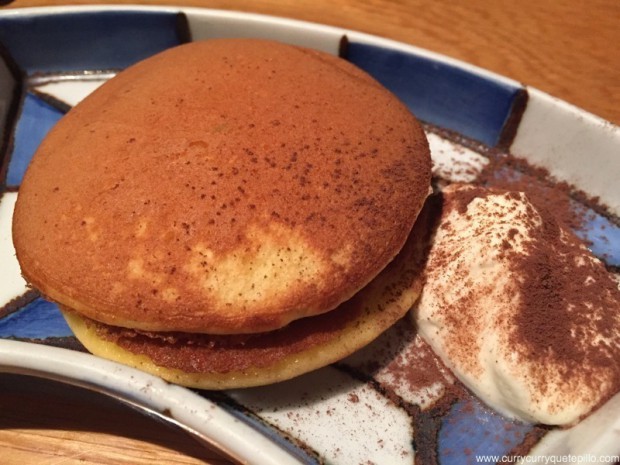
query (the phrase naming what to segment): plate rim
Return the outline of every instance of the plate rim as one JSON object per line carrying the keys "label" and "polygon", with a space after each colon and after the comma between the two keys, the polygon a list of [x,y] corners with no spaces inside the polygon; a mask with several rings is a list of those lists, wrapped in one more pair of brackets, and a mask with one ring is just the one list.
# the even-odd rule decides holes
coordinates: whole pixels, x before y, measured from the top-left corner
{"label": "plate rim", "polygon": [[528,84],[463,60],[408,43],[348,28],[324,24],[318,22],[262,13],[194,6],[122,4],[78,4],[74,5],[57,5],[11,8],[0,10],[0,17],[39,15],[50,15],[68,13],[94,13],[106,11],[149,12],[187,13],[204,16],[231,19],[240,19],[270,24],[274,23],[286,26],[292,26],[296,29],[302,28],[332,34],[345,34],[356,38],[365,43],[370,43],[384,46],[391,49],[410,53],[454,66],[464,70],[505,84],[530,90],[549,97],[561,106],[563,110],[577,111],[592,120],[592,122],[616,128],[620,131],[620,126],[578,106]]}

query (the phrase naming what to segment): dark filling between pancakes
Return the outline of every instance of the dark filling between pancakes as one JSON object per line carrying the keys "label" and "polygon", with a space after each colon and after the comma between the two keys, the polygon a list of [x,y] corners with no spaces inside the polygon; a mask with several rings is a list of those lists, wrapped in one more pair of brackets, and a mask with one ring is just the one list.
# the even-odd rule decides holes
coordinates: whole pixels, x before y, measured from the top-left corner
{"label": "dark filling between pancakes", "polygon": [[150,332],[107,325],[84,318],[88,325],[94,328],[100,338],[109,341],[134,354],[147,356],[157,365],[180,370],[189,373],[224,373],[268,367],[289,356],[324,344],[338,336],[345,326],[355,321],[363,311],[363,302],[358,298],[354,298],[341,305],[339,309],[319,316],[296,320],[284,328],[274,331],[256,334],[216,335],[170,332]]}

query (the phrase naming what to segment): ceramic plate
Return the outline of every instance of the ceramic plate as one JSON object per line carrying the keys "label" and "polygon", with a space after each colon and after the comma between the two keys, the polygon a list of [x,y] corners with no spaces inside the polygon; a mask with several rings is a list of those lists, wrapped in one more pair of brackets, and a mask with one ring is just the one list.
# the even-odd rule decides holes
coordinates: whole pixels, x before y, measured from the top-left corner
{"label": "ceramic plate", "polygon": [[[606,462],[620,454],[620,396],[615,397],[581,424],[567,430],[546,429],[502,418],[468,395],[444,402],[455,380],[433,358],[406,322],[396,326],[368,347],[337,364],[284,383],[266,387],[217,393],[185,389],[129,368],[91,356],[81,350],[54,304],[48,303],[28,288],[20,275],[11,240],[11,217],[21,179],[34,151],[49,129],[76,103],[123,68],[143,58],[186,41],[222,37],[262,37],[312,47],[340,55],[369,72],[401,98],[425,124],[438,178],[471,181],[493,156],[508,152],[547,169],[557,180],[566,181],[607,205],[607,216],[589,211],[587,228],[577,232],[591,241],[593,250],[614,270],[620,265],[620,230],[616,216],[620,213],[620,130],[615,126],[527,86],[420,49],[352,31],[265,16],[189,8],[125,7],[65,7],[1,11],[0,18],[0,118],[2,169],[0,187],[0,370],[33,374],[61,380],[104,392],[176,423],[245,463],[411,464],[416,463],[491,463],[525,453],[524,440],[535,444],[526,463],[540,455]],[[423,366],[436,371],[426,381],[415,368]]]}

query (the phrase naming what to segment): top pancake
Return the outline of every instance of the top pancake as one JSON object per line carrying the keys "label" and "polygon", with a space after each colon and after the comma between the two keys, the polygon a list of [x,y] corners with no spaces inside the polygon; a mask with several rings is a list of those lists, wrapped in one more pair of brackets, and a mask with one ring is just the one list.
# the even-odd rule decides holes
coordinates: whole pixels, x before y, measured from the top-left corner
{"label": "top pancake", "polygon": [[25,278],[45,295],[99,322],[152,331],[179,331],[218,334],[252,333],[280,328],[293,320],[331,310],[367,284],[400,250],[430,189],[430,156],[422,128],[402,103],[365,73],[345,61],[324,53],[262,40],[224,39],[190,43],[168,50],[126,69],[74,107],[50,132],[35,155],[20,188],[13,224],[14,244]]}

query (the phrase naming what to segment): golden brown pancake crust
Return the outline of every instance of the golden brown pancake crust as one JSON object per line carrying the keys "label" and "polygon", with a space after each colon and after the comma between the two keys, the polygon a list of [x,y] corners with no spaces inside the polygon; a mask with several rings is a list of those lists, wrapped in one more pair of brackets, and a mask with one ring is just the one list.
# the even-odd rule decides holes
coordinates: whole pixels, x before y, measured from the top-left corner
{"label": "golden brown pancake crust", "polygon": [[339,360],[370,342],[401,318],[414,303],[421,291],[423,266],[427,241],[431,228],[428,222],[431,218],[425,209],[401,252],[376,278],[353,297],[332,311],[320,315],[297,320],[283,328],[266,333],[246,335],[214,335],[164,332],[156,333],[110,326],[81,317],[68,309],[62,309],[76,335],[91,352],[153,373],[173,382],[194,387],[213,389],[235,388],[266,384],[290,378]]}
{"label": "golden brown pancake crust", "polygon": [[22,184],[14,217],[14,241],[24,276],[46,296],[93,319],[114,325],[141,329],[230,334],[275,330],[296,319],[329,311],[363,287],[394,257],[404,242],[429,190],[430,156],[421,126],[399,101],[367,75],[345,61],[320,52],[258,40],[234,39],[190,43],[164,52],[125,70],[72,109],[52,130],[36,154]]}

